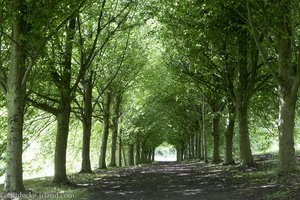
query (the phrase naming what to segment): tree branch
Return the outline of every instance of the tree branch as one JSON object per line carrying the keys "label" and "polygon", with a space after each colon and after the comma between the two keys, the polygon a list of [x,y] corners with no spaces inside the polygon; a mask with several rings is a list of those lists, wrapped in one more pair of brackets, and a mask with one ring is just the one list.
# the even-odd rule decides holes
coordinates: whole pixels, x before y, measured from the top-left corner
{"label": "tree branch", "polygon": [[59,111],[58,109],[49,105],[45,103],[38,102],[35,100],[28,98],[27,97],[27,101],[31,103],[31,105],[39,109],[52,114],[56,116],[57,116],[57,115]]}
{"label": "tree branch", "polygon": [[[101,91],[97,91],[99,92],[98,96],[95,101],[98,102],[100,98],[103,94],[109,87],[115,79],[119,73],[122,65],[123,65],[123,63],[127,49],[128,49],[129,43],[130,32],[129,31],[126,43],[126,46],[123,52],[123,54],[121,58],[121,61],[117,69],[117,70],[113,76],[108,82],[105,86]],[[94,110],[94,106],[97,104],[94,104],[93,108]]]}
{"label": "tree branch", "polygon": [[26,70],[23,77],[22,81],[22,85],[25,85],[31,71],[42,51],[42,50],[48,41],[73,17],[81,8],[84,4],[86,0],[82,0],[82,1],[79,5],[77,9],[76,9],[66,18],[51,32],[50,32],[48,36],[45,37],[43,41],[42,41],[40,46],[39,46],[35,52],[35,54],[30,56],[31,57],[31,61],[29,66]]}
{"label": "tree branch", "polygon": [[272,63],[268,62],[268,57],[266,52],[261,45],[259,41],[259,36],[258,31],[256,27],[253,22],[252,17],[251,11],[250,8],[250,0],[247,0],[246,4],[247,6],[248,21],[251,29],[252,30],[252,34],[257,47],[262,56],[262,58],[265,64],[270,68],[272,73],[276,79],[280,82],[281,80],[274,65]]}

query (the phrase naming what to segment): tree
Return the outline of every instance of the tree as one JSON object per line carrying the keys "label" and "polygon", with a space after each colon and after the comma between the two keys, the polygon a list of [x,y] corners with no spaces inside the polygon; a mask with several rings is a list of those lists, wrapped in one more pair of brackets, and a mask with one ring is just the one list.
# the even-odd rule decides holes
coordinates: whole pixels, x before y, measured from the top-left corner
{"label": "tree", "polygon": [[[49,98],[43,94],[44,90],[42,89],[41,94],[34,95],[37,99],[30,98],[29,101],[36,107],[51,113],[57,117],[57,131],[55,153],[55,160],[54,164],[55,172],[53,181],[56,183],[69,183],[66,172],[66,160],[67,144],[69,129],[69,122],[71,110],[71,103],[74,99],[79,83],[84,77],[97,55],[101,55],[100,53],[112,37],[127,18],[129,11],[130,2],[124,5],[121,5],[121,9],[116,14],[109,5],[106,4],[106,1],[103,1],[99,4],[95,4],[100,8],[97,12],[97,21],[95,26],[91,26],[91,33],[86,29],[85,34],[90,34],[92,43],[85,44],[81,30],[82,26],[78,15],[80,12],[73,14],[69,21],[69,25],[61,35],[53,40],[52,46],[49,47],[52,51],[47,52],[55,58],[59,57],[63,62],[57,64],[53,59],[51,64],[51,71],[48,73],[51,78],[51,82],[56,86],[56,93],[52,99],[53,104],[49,105],[48,102]],[[74,57],[79,54],[79,66],[72,63]],[[113,13],[107,18],[103,17],[104,12]],[[111,27],[110,24],[115,22],[117,20],[117,26]],[[77,38],[79,41],[79,48],[75,43]],[[102,38],[100,36],[102,32],[106,33]],[[76,47],[78,47],[79,51],[75,51]],[[88,2],[92,4],[94,2]]]}
{"label": "tree", "polygon": [[94,75],[93,71],[91,71],[88,77],[82,80],[83,92],[84,99],[83,100],[83,107],[81,110],[81,117],[83,128],[83,136],[82,140],[83,144],[82,147],[82,163],[81,170],[80,172],[84,173],[88,173],[92,172],[90,158],[90,142],[91,136],[92,122],[92,118],[93,108],[92,99],[93,79]]}
{"label": "tree", "polygon": [[120,110],[121,108],[122,98],[121,94],[117,92],[114,96],[114,104],[113,115],[114,115],[112,120],[113,122],[112,140],[111,153],[111,159],[110,166],[115,167],[116,167],[116,160],[117,142],[119,130],[119,121],[121,113]]}
{"label": "tree", "polygon": [[[26,84],[29,78],[29,75],[41,54],[44,47],[48,40],[68,21],[64,19],[58,23],[56,27],[57,19],[61,20],[61,16],[54,12],[46,16],[44,11],[51,7],[55,10],[62,4],[55,4],[51,3],[46,6],[44,4],[32,3],[30,6],[28,2],[21,0],[16,0],[8,3],[6,9],[13,14],[9,19],[12,28],[12,32],[11,36],[2,30],[1,35],[4,34],[11,40],[10,59],[11,66],[7,69],[1,65],[1,89],[6,97],[8,113],[8,120],[7,141],[8,139],[7,152],[6,181],[5,188],[7,192],[17,192],[24,191],[24,188],[22,179],[22,141],[24,117],[24,110],[26,103]],[[83,4],[77,5],[70,5],[69,8],[73,11]],[[43,20],[48,20],[48,23],[54,25],[53,29],[45,25]],[[66,9],[65,14],[69,15],[70,11]],[[44,32],[47,32],[46,37],[44,37]],[[69,2],[64,2],[68,5],[69,5]],[[1,21],[1,26],[3,25]]]}
{"label": "tree", "polygon": [[110,118],[110,114],[111,104],[112,94],[110,90],[106,91],[105,93],[103,107],[103,130],[101,143],[101,147],[99,161],[99,167],[100,169],[104,169],[107,168],[106,163],[106,159],[107,143],[109,134]]}
{"label": "tree", "polygon": [[[299,52],[299,41],[297,40],[298,32],[297,16],[299,15],[299,5],[298,1],[288,0],[276,2],[267,1],[269,2],[249,1],[246,2],[247,12],[248,10],[246,17],[251,28],[252,34],[264,62],[269,68],[278,84],[279,108],[278,131],[279,129],[279,172],[285,174],[289,174],[296,170],[295,152],[294,143],[294,133],[295,113],[298,91],[300,83],[300,63],[298,58]],[[259,6],[260,10],[254,11],[254,9]]]}
{"label": "tree", "polygon": [[[174,9],[165,9],[165,14],[169,20],[162,19],[161,21],[165,23],[167,28],[167,45],[172,46],[171,49],[177,46],[176,50],[172,53],[176,55],[172,65],[179,66],[180,71],[186,74],[196,83],[202,85],[202,93],[206,94],[208,90],[214,91],[219,95],[221,90],[227,96],[224,102],[235,107],[228,108],[229,115],[231,123],[226,132],[226,150],[231,151],[232,147],[233,125],[233,118],[236,112],[238,117],[238,121],[240,141],[240,152],[242,163],[251,167],[254,163],[251,150],[250,139],[248,125],[248,106],[251,98],[260,88],[264,84],[269,80],[270,75],[261,69],[264,65],[259,57],[258,50],[255,44],[255,40],[251,39],[249,31],[247,28],[247,21],[244,16],[247,12],[243,6],[238,3],[234,4],[234,9],[230,2],[217,1],[211,2],[201,2],[197,1],[192,4],[185,2],[181,4],[177,3],[170,3],[166,5]],[[206,95],[208,102],[214,102],[218,97],[214,98],[211,92]],[[229,159],[229,163],[232,163],[232,152],[225,152]],[[184,30],[179,32],[175,30]],[[197,27],[197,29],[191,28],[192,27]],[[171,39],[168,35],[172,35]],[[210,106],[214,109],[213,105]]]}
{"label": "tree", "polygon": [[1,79],[1,88],[6,97],[8,113],[8,127],[7,138],[8,142],[7,149],[7,155],[6,178],[5,190],[8,192],[20,192],[24,191],[22,172],[22,142],[24,114],[26,90],[26,82],[24,78],[26,58],[26,53],[21,49],[25,48],[26,43],[21,38],[26,32],[24,25],[25,24],[24,1],[18,0],[13,1],[11,10],[14,14],[12,21],[12,37],[13,41],[11,45],[11,66],[7,78],[4,72],[2,70]]}

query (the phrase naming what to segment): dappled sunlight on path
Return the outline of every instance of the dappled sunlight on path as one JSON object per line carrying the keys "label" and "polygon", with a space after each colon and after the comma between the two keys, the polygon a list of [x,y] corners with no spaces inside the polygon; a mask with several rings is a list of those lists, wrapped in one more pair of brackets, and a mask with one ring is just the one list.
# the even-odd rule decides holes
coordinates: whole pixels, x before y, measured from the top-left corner
{"label": "dappled sunlight on path", "polygon": [[265,185],[252,185],[245,177],[239,176],[235,167],[222,167],[218,165],[206,165],[202,163],[192,163],[180,164],[173,162],[164,162],[154,165],[139,167],[134,167],[124,170],[119,171],[115,176],[103,177],[90,191],[90,195],[84,199],[88,200],[97,199],[102,200],[107,199],[111,200],[118,199],[161,199],[159,200],[170,199],[180,200],[187,199],[215,200],[250,199],[267,199],[262,197],[269,192],[276,191],[280,186],[275,184]]}

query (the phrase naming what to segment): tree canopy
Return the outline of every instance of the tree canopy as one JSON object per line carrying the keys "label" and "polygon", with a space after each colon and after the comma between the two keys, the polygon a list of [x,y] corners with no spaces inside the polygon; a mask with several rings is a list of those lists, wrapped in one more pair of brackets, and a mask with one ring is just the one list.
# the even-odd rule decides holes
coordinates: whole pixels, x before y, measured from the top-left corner
{"label": "tree canopy", "polygon": [[0,174],[5,176],[5,191],[10,192],[24,192],[23,176],[37,176],[52,168],[53,182],[57,184],[70,184],[68,174],[72,172],[92,173],[96,168],[119,167],[153,162],[156,147],[167,143],[173,146],[177,153],[177,161],[192,159],[229,165],[237,163],[247,167],[255,166],[254,153],[269,151],[273,148],[279,149],[278,174],[290,175],[297,170],[295,146],[298,138],[298,92],[300,81],[299,22],[300,4],[295,0],[273,1],[185,0],[143,1],[121,0],[117,1],[107,0],[46,1],[2,0],[0,10],[0,88],[2,92],[0,98]]}

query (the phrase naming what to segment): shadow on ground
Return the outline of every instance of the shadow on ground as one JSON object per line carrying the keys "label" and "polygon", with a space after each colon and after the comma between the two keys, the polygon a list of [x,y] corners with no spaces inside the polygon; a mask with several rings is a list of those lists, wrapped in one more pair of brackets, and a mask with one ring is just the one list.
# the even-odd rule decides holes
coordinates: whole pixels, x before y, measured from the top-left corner
{"label": "shadow on ground", "polygon": [[191,163],[180,164],[172,162],[162,162],[157,164],[143,167],[137,167],[118,171],[116,175],[102,178],[94,183],[89,190],[89,195],[82,199],[89,200],[97,199],[102,200],[132,199],[145,200],[163,200],[167,199],[176,200],[194,199],[201,200],[223,200],[270,199],[295,199],[300,198],[298,189],[299,185],[281,185],[269,180],[255,182],[251,181],[246,176],[242,176],[240,172],[241,170],[238,166],[230,167],[226,167],[218,165],[209,165],[197,162]]}

